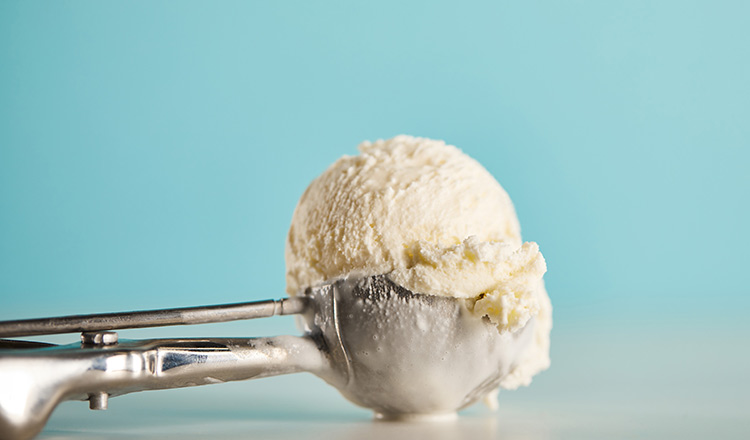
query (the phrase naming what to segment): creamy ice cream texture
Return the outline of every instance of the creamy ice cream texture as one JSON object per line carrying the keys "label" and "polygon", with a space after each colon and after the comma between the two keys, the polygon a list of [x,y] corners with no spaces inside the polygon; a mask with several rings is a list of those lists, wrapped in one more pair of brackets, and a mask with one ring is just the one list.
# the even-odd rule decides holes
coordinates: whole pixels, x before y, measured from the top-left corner
{"label": "creamy ice cream texture", "polygon": [[405,136],[398,136],[389,140],[361,143],[359,156],[343,156],[311,183],[302,196],[294,213],[286,247],[287,291],[293,295],[310,286],[345,277],[387,274],[391,280],[416,293],[464,298],[468,309],[479,319],[488,318],[501,334],[518,331],[535,317],[533,343],[521,354],[516,367],[499,384],[506,390],[529,384],[533,375],[549,367],[549,336],[551,328],[551,306],[542,278],[547,266],[536,242],[522,243],[518,220],[509,196],[487,170],[457,148],[441,141]]}

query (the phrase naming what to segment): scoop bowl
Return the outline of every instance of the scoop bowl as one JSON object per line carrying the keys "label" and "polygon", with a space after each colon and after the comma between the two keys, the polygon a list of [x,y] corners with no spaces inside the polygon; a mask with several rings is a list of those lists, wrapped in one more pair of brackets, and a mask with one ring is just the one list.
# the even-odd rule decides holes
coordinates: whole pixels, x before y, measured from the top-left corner
{"label": "scoop bowl", "polygon": [[321,334],[332,355],[332,369],[338,373],[333,380],[323,377],[353,403],[374,410],[377,417],[387,419],[431,417],[451,414],[475,402],[498,387],[501,380],[513,370],[523,352],[532,342],[534,319],[518,332],[501,335],[488,319],[479,319],[471,313],[464,299],[414,293],[394,283],[385,275],[340,280],[305,292],[323,309],[302,316],[304,331],[312,335]]}

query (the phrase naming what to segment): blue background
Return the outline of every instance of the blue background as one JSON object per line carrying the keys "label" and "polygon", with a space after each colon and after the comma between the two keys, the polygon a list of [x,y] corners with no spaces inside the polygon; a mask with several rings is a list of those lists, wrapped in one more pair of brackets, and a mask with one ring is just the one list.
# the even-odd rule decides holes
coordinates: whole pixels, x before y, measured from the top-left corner
{"label": "blue background", "polygon": [[[578,400],[591,407],[617,393],[635,406],[647,401],[659,406],[721,402],[747,419],[747,399],[735,384],[746,377],[750,357],[738,348],[747,343],[749,214],[750,114],[750,4],[742,1],[309,2],[59,2],[0,2],[0,319],[232,302],[284,296],[284,238],[297,200],[308,183],[342,154],[355,154],[357,143],[404,133],[446,140],[480,161],[504,185],[516,204],[525,239],[539,242],[550,268],[546,277],[554,307],[553,368],[528,389],[503,395],[516,405]],[[256,335],[298,332],[289,317],[258,322],[129,333],[133,335]]]}

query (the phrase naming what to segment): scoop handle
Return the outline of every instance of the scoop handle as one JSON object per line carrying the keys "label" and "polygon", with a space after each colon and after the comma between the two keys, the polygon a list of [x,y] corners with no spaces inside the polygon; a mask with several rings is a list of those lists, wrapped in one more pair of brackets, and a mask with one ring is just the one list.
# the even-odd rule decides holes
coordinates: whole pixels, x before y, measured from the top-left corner
{"label": "scoop handle", "polygon": [[281,299],[219,305],[154,310],[67,316],[9,321],[0,321],[0,338],[6,338],[82,332],[89,332],[124,329],[222,322],[304,313],[307,309],[308,301],[306,297],[301,296]]}
{"label": "scoop handle", "polygon": [[91,409],[106,409],[108,397],[139,391],[193,386],[264,377],[305,371],[324,376],[330,368],[327,355],[319,349],[319,344],[310,336],[279,336],[266,338],[237,338],[125,340],[112,345],[91,347],[77,344],[44,348],[0,350],[0,440],[24,440],[32,438],[41,431],[56,406],[64,400],[89,400]]}

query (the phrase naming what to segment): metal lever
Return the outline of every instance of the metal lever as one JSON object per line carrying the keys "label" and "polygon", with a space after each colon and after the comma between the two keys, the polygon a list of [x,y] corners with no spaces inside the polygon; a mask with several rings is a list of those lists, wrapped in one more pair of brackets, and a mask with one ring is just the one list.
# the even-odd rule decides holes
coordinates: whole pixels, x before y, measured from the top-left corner
{"label": "metal lever", "polygon": [[0,355],[0,440],[29,440],[41,430],[55,407],[63,400],[88,400],[91,409],[107,409],[107,398],[137,391],[185,387],[249,379],[306,371],[325,377],[329,376],[330,368],[327,353],[319,349],[319,342],[308,336],[279,336],[268,338],[232,338],[125,340],[107,345],[70,344],[66,346],[10,350]]}
{"label": "metal lever", "polygon": [[[76,332],[82,332],[81,343],[61,346],[22,341],[0,340],[0,440],[29,440],[41,430],[55,407],[63,400],[88,400],[91,409],[106,409],[108,398],[137,391],[185,387],[308,371],[336,384],[343,381],[341,372],[331,367],[331,360],[337,356],[322,339],[322,328],[303,336],[280,336],[265,338],[233,338],[118,340],[117,334],[108,330],[220,322],[295,314],[314,315],[314,300],[306,295],[284,299],[211,306],[71,316],[0,322],[0,338]],[[320,289],[318,302],[326,308],[332,300],[331,287]]]}
{"label": "metal lever", "polygon": [[123,329],[211,323],[304,313],[308,305],[308,298],[301,296],[282,299],[220,305],[129,312],[67,316],[37,319],[6,321],[0,322],[0,338],[45,335],[65,333],[88,332]]}

